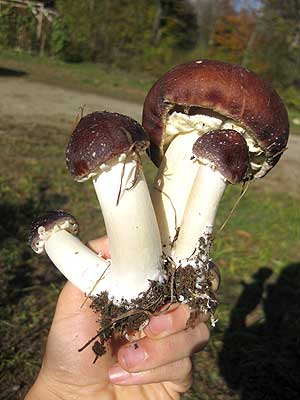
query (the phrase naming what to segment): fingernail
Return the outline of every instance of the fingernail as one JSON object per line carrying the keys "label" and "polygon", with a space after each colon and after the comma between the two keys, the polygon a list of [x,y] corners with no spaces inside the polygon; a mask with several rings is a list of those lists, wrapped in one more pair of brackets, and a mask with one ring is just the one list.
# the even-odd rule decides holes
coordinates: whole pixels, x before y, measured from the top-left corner
{"label": "fingernail", "polygon": [[121,356],[125,365],[129,368],[135,367],[144,361],[146,357],[146,353],[145,352],[139,344],[135,342],[123,347],[121,351]]}
{"label": "fingernail", "polygon": [[117,365],[115,365],[111,367],[108,372],[110,381],[113,383],[118,383],[123,381],[127,379],[130,375],[130,373],[119,366]]}
{"label": "fingernail", "polygon": [[151,334],[155,336],[161,334],[161,333],[169,331],[171,327],[171,318],[169,314],[163,314],[156,317],[151,318],[147,328],[148,328]]}

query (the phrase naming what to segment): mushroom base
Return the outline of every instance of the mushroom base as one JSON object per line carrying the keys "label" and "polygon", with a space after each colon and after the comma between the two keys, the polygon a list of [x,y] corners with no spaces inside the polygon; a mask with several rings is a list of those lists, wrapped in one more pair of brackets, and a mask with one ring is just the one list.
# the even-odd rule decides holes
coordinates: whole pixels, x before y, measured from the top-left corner
{"label": "mushroom base", "polygon": [[190,265],[184,267],[176,266],[169,257],[164,260],[165,269],[167,277],[167,282],[163,283],[156,281],[150,281],[149,290],[130,302],[124,301],[117,305],[110,300],[107,292],[103,292],[92,299],[91,307],[95,312],[100,314],[99,322],[100,328],[96,336],[83,346],[79,351],[85,349],[89,344],[93,343],[92,348],[96,356],[95,361],[106,352],[106,344],[116,335],[127,338],[137,331],[141,330],[148,324],[150,317],[167,311],[169,306],[163,308],[161,307],[174,303],[181,303],[188,304],[191,309],[191,316],[187,323],[187,327],[192,327],[196,325],[199,320],[206,321],[210,318],[214,321],[213,316],[217,306],[217,302],[215,294],[212,288],[213,275],[210,270],[210,263],[200,268],[195,268]]}

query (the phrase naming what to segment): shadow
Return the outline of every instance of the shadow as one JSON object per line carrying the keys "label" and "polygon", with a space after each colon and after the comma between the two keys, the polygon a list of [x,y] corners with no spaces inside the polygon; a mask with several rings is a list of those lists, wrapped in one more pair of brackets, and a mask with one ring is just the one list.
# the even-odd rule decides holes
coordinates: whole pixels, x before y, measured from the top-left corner
{"label": "shadow", "polygon": [[11,69],[0,67],[0,77],[21,77],[27,75],[27,72],[18,70]]}
{"label": "shadow", "polygon": [[62,208],[68,199],[67,197],[56,193],[49,193],[47,184],[42,183],[38,188],[37,192],[34,197],[20,203],[14,199],[10,200],[0,200],[0,281],[1,287],[0,296],[0,300],[3,305],[8,304],[12,304],[18,302],[26,292],[25,288],[38,285],[44,286],[50,283],[61,282],[60,274],[55,271],[48,259],[43,257],[39,259],[31,249],[28,243],[28,236],[32,220],[47,211],[54,209]]}
{"label": "shadow", "polygon": [[230,388],[240,392],[241,400],[295,400],[300,398],[300,262],[288,266],[283,270],[275,283],[270,284],[266,283],[272,272],[269,268],[262,268],[254,274],[252,283],[248,284],[243,283],[243,291],[231,313],[229,325],[224,335],[223,347],[219,355],[219,370]]}

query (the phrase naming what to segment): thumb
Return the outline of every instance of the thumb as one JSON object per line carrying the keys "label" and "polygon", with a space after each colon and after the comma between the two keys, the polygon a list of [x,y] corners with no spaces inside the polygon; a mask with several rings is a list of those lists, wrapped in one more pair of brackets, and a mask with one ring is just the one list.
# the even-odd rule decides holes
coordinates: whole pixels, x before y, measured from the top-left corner
{"label": "thumb", "polygon": [[82,306],[85,299],[84,294],[78,289],[68,282],[63,289],[59,297],[48,339],[42,368],[56,380],[72,384],[87,384],[95,382],[99,382],[99,375],[107,379],[107,369],[113,362],[110,352],[99,359],[96,364],[93,364],[95,355],[90,346],[81,352],[77,351],[88,342],[96,334],[99,329],[98,317],[90,308],[90,299]]}

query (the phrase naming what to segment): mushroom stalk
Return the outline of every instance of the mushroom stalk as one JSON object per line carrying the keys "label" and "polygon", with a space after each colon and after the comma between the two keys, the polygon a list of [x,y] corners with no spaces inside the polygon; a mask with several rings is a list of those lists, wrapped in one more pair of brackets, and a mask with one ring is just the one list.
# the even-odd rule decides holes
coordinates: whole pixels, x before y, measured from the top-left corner
{"label": "mushroom stalk", "polygon": [[208,165],[201,165],[199,168],[186,205],[184,214],[178,237],[174,244],[172,251],[172,255],[176,263],[180,262],[183,266],[194,253],[200,238],[204,238],[205,242],[212,233],[218,206],[225,190],[227,185],[224,177],[219,172]]}
{"label": "mushroom stalk", "polygon": [[33,250],[38,254],[46,253],[53,263],[62,273],[66,278],[83,292],[87,294],[97,294],[98,286],[100,280],[102,286],[102,280],[100,279],[104,272],[108,272],[109,262],[97,255],[80,241],[76,236],[79,228],[78,223],[72,215],[62,210],[54,210],[46,213],[33,221],[29,235],[29,242]]}
{"label": "mushroom stalk", "polygon": [[199,136],[199,132],[195,132],[188,135],[180,135],[176,136],[169,146],[165,156],[160,166],[155,179],[151,195],[161,236],[161,240],[163,245],[163,250],[167,255],[171,255],[171,245],[177,233],[177,230],[181,225],[186,203],[198,170],[198,164],[191,162],[192,147],[194,143]]}
{"label": "mushroom stalk", "polygon": [[112,263],[112,270],[111,279],[113,284],[108,291],[109,296],[119,300],[123,298],[130,301],[149,288],[149,280],[162,280],[161,259],[162,250],[159,231],[145,178],[134,155],[127,155],[123,154],[117,159],[105,165],[102,172],[92,178],[102,211],[108,236]]}
{"label": "mushroom stalk", "polygon": [[194,145],[192,150],[194,161],[198,166],[199,170],[196,177],[188,200],[186,205],[182,223],[176,242],[174,244],[172,256],[179,265],[188,265],[193,255],[204,262],[208,261],[212,234],[218,206],[228,183],[235,184],[240,183],[247,179],[249,166],[249,154],[246,141],[240,133],[234,130],[221,129],[209,132],[198,138]]}
{"label": "mushroom stalk", "polygon": [[60,230],[51,234],[45,243],[45,251],[54,264],[70,282],[86,294],[97,294],[97,287],[95,285],[102,275],[106,271],[109,264],[106,260],[98,256],[78,239],[70,233],[64,230]]}

